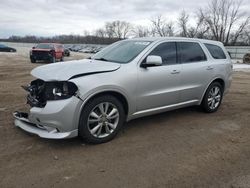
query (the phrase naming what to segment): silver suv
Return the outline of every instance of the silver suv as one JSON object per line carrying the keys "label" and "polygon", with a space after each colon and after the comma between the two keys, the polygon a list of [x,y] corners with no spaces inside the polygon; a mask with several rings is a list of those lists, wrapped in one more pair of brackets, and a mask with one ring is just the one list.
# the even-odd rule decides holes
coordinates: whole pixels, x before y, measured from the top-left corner
{"label": "silver suv", "polygon": [[183,38],[141,38],[125,40],[112,44],[90,58],[77,61],[58,63],[43,66],[33,69],[31,74],[37,78],[29,85],[23,88],[28,91],[27,102],[31,107],[29,113],[19,112],[14,112],[15,125],[26,131],[44,138],[57,139],[74,137],[79,135],[88,142],[95,143],[102,143],[111,140],[118,133],[125,121],[144,116],[193,105],[199,105],[208,113],[217,111],[225,94],[230,86],[232,78],[232,62],[222,43],[214,41]]}

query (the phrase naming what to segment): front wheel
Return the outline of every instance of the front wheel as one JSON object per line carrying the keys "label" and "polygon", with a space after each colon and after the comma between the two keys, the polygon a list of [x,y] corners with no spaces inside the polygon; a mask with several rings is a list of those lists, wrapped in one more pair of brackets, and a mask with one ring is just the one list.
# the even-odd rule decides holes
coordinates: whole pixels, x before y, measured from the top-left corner
{"label": "front wheel", "polygon": [[79,135],[89,143],[98,144],[103,143],[109,141],[115,137],[121,128],[124,122],[125,118],[124,108],[121,103],[118,99],[114,97],[109,95],[100,96],[94,99],[87,103],[81,114],[79,126]]}
{"label": "front wheel", "polygon": [[32,63],[36,63],[36,60],[32,58],[30,58],[31,62]]}
{"label": "front wheel", "polygon": [[203,99],[201,106],[203,107],[204,111],[209,113],[216,112],[218,109],[221,103],[223,96],[223,90],[221,84],[217,82],[213,82],[208,88]]}
{"label": "front wheel", "polygon": [[51,63],[55,63],[56,62],[56,58],[54,57],[51,58]]}

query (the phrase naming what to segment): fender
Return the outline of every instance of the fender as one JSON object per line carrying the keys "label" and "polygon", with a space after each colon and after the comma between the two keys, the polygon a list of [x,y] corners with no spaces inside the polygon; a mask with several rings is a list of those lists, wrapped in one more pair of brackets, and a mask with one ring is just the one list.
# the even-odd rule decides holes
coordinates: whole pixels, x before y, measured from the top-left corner
{"label": "fender", "polygon": [[130,116],[129,114],[134,110],[131,104],[130,105],[130,101],[128,95],[126,94],[122,91],[118,89],[114,88],[110,89],[108,87],[107,89],[103,89],[93,92],[83,99],[81,97],[77,97],[82,101],[82,103],[79,110],[78,117],[77,117],[80,122],[80,119],[81,113],[86,104],[90,99],[96,95],[106,92],[115,92],[121,94],[126,100],[128,104],[128,117]]}
{"label": "fender", "polygon": [[212,79],[213,80],[209,82],[206,87],[202,95],[202,98],[200,99],[199,106],[201,104],[205,94],[208,88],[211,84],[213,82],[217,79],[219,79],[223,80],[224,84],[225,82],[226,81],[222,78],[220,77],[216,77]]}

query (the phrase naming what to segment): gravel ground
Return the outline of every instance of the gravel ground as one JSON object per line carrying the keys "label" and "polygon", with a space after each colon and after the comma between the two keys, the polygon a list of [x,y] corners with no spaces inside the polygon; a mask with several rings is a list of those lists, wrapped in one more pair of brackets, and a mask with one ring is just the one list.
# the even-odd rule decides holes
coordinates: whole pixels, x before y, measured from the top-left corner
{"label": "gravel ground", "polygon": [[[29,73],[33,68],[42,64],[30,64],[28,57],[28,49],[20,48],[17,53],[0,53],[0,183],[0,187],[116,187],[207,187],[250,187],[250,135],[250,72],[234,72],[232,87],[225,97],[221,107],[217,113],[211,114],[204,113],[196,107],[192,107],[134,120],[126,124],[118,137],[109,143],[98,145],[87,145],[79,138],[67,140],[51,140],[41,139],[36,136],[28,134],[13,126],[12,112],[16,110],[24,110],[28,108],[25,104],[25,93],[19,86],[28,83],[33,79]],[[71,57],[65,59],[80,59],[87,55],[74,53]]]}

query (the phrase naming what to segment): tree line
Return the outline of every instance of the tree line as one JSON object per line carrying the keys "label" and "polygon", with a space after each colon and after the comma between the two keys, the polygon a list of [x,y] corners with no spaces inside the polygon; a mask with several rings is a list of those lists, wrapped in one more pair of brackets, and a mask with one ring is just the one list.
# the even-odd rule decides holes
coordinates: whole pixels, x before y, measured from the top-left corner
{"label": "tree line", "polygon": [[118,20],[110,22],[106,22],[104,26],[90,33],[89,31],[85,31],[83,35],[62,35],[51,37],[47,37],[25,36],[26,37],[13,36],[9,37],[8,41],[19,42],[45,42],[78,43],[105,44],[109,44],[122,39],[133,37],[173,37],[171,36],[208,39],[220,41],[226,45],[250,45],[250,18],[249,11],[244,13],[241,9],[242,1],[234,0],[211,0],[202,8],[197,9],[194,13],[189,13],[185,10],[181,11],[177,19],[175,20],[168,20],[165,16],[160,15],[151,19],[149,24],[147,26],[143,25],[134,25],[128,22]]}

